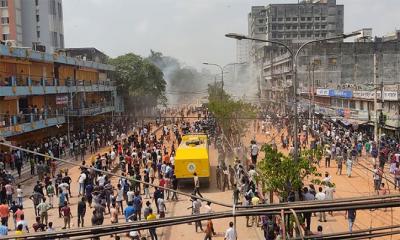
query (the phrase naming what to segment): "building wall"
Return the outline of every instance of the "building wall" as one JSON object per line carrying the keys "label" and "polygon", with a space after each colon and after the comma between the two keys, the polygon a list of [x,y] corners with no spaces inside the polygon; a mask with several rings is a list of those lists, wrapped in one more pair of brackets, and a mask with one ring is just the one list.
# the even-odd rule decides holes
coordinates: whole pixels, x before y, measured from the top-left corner
{"label": "building wall", "polygon": [[46,51],[51,53],[60,48],[64,48],[63,18],[62,5],[62,0],[33,0],[29,1],[22,1],[22,13],[23,35],[23,46],[32,47],[32,42],[40,42],[40,44],[46,46]]}
{"label": "building wall", "polygon": [[299,42],[303,42],[310,39],[330,37],[343,33],[343,27],[344,5],[336,5],[336,0],[329,0],[327,1],[321,1],[313,3],[305,1],[299,4],[271,4],[267,6],[266,30],[267,39],[272,40],[279,40]]}

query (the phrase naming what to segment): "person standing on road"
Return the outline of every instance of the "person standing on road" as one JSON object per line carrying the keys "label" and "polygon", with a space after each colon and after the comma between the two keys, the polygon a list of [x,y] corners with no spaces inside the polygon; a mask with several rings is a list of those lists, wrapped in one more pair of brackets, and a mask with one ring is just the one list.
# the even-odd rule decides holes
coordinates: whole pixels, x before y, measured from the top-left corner
{"label": "person standing on road", "polygon": [[224,167],[222,172],[223,174],[222,173],[223,177],[223,183],[222,190],[224,193],[225,189],[229,190],[229,173],[227,168],[225,167]]}
{"label": "person standing on road", "polygon": [[[323,191],[322,187],[319,187],[319,192],[316,194],[315,199],[319,201],[323,201],[326,200],[326,195]],[[320,212],[319,217],[319,222],[326,222],[326,216],[325,212],[321,211],[323,212]]]}
{"label": "person standing on road", "polygon": [[62,207],[61,212],[62,210],[62,215],[64,219],[64,227],[61,229],[66,229],[67,225],[69,230],[70,228],[70,224],[72,216],[71,210],[69,206],[68,207],[68,202],[65,202],[64,207]]}
{"label": "person standing on road", "polygon": [[230,222],[229,224],[229,228],[226,230],[224,240],[236,240],[237,238],[236,232],[234,228],[233,227],[233,222]]}
{"label": "person standing on road", "polygon": [[199,188],[200,190],[200,182],[199,177],[198,177],[196,172],[193,173],[194,177],[194,188],[193,195],[199,194],[198,195],[202,198],[203,198],[202,193],[201,195]]}
{"label": "person standing on road", "polygon": [[8,226],[9,211],[9,207],[8,206],[5,202],[4,200],[3,202],[0,206],[0,215],[2,223],[4,221],[5,221],[5,225]]}
{"label": "person standing on road", "polygon": [[[154,228],[149,228],[149,232],[152,240],[158,240],[156,232],[156,228],[152,227]],[[152,210],[150,207],[149,212],[149,214],[146,219],[146,220],[151,221],[156,219],[156,215],[152,213],[154,212]]]}
{"label": "person standing on road", "polygon": [[253,140],[252,139],[250,148],[251,152],[251,156],[252,164],[255,165],[257,164],[257,158],[259,153],[259,149],[258,145],[257,145],[255,140]]}
{"label": "person standing on road", "polygon": [[351,209],[347,210],[347,211],[345,215],[345,218],[349,219],[348,220],[349,232],[352,233],[353,226],[356,218],[356,209]]}
{"label": "person standing on road", "polygon": [[78,202],[77,211],[78,223],[78,227],[84,227],[84,219],[86,211],[86,202],[84,196],[83,198],[82,196],[81,201]]}
{"label": "person standing on road", "polygon": [[38,204],[37,209],[39,212],[40,219],[40,223],[43,224],[47,225],[48,223],[48,210],[52,207],[46,202],[46,198],[44,196],[42,202]]}
{"label": "person standing on road", "polygon": [[[178,187],[178,178],[177,180],[176,175],[173,175],[171,179],[171,183],[172,187],[173,190],[177,191]],[[178,201],[177,193],[175,192],[173,192],[171,199],[171,201]]]}
{"label": "person standing on road", "polygon": [[53,207],[53,198],[55,193],[55,189],[53,185],[52,186],[52,182],[50,182],[46,189],[46,192],[49,199],[50,206]]}
{"label": "person standing on road", "polygon": [[348,158],[346,162],[346,168],[347,176],[350,178],[351,177],[352,169],[353,162],[351,158]]}
{"label": "person standing on road", "polygon": [[[303,190],[303,200],[306,201],[313,201],[315,199],[314,195],[312,195],[309,191],[307,187],[304,187]],[[309,212],[305,213],[303,213],[306,224],[306,228],[308,232],[309,231],[311,230],[311,213]]]}
{"label": "person standing on road", "polygon": [[222,171],[219,165],[217,165],[216,170],[216,180],[217,188],[220,189],[221,189],[221,185]]}

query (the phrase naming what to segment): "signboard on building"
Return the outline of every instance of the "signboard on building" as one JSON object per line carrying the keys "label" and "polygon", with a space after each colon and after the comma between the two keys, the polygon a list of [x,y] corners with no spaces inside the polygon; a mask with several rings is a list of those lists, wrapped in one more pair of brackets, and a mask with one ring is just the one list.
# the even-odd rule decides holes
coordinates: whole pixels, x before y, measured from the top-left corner
{"label": "signboard on building", "polygon": [[68,102],[68,95],[57,95],[56,98],[56,105],[66,105]]}
{"label": "signboard on building", "polygon": [[329,89],[323,89],[319,88],[317,89],[316,90],[316,95],[319,96],[329,96]]}
{"label": "signboard on building", "polygon": [[[374,99],[375,97],[375,91],[354,91],[353,93],[353,97],[357,98],[366,99]],[[395,101],[399,100],[398,92],[394,91],[384,91],[383,96],[385,101],[386,100],[391,101]],[[377,93],[377,99],[381,99],[381,93],[379,90]]]}
{"label": "signboard on building", "polygon": [[351,90],[344,90],[330,89],[329,92],[329,96],[333,97],[348,98],[352,98],[353,94]]}
{"label": "signboard on building", "polygon": [[350,90],[344,90],[330,89],[326,89],[318,88],[316,91],[316,95],[319,96],[328,96],[333,97],[348,98],[352,98],[353,96],[353,92]]}

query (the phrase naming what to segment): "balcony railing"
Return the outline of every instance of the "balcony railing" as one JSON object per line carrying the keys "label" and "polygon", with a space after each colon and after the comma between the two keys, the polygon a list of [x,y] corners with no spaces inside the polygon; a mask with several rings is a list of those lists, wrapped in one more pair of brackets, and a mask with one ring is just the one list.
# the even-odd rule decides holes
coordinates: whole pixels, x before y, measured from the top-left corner
{"label": "balcony railing", "polygon": [[94,85],[111,86],[115,86],[115,81],[105,80],[98,80],[94,81],[88,80],[74,80],[66,79],[62,81],[56,78],[48,78],[40,77],[42,78],[24,76],[20,76],[16,75],[18,76],[0,77],[0,86],[10,86],[8,87],[17,86],[90,86]]}
{"label": "balcony railing", "polygon": [[0,116],[0,128],[5,127],[9,127],[27,123],[32,123],[36,121],[46,120],[51,118],[55,118],[63,116],[65,112],[64,109],[56,109],[40,111],[36,113],[34,113],[26,111],[28,109],[23,109],[20,114],[13,114],[11,115],[7,113],[1,113]]}
{"label": "balcony railing", "polygon": [[114,111],[115,109],[114,105],[110,102],[104,102],[102,103],[97,103],[91,104],[88,106],[83,107],[85,108],[76,108],[68,111],[71,116],[92,116],[108,112]]}

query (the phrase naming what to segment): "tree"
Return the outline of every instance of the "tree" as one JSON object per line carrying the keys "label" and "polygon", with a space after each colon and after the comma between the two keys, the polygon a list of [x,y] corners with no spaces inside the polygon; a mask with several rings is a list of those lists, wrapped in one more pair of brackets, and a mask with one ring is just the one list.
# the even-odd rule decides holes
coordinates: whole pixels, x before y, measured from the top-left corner
{"label": "tree", "polygon": [[135,111],[139,109],[150,108],[155,107],[157,104],[166,102],[165,92],[166,84],[162,71],[155,65],[139,56],[132,53],[129,53],[109,60],[109,63],[115,66],[115,75],[117,82],[118,90],[124,98],[125,104],[128,109]]}
{"label": "tree", "polygon": [[[290,157],[285,155],[267,144],[262,147],[262,150],[265,154],[264,159],[257,164],[258,174],[258,180],[262,183],[263,191],[272,193],[277,192],[284,202],[286,201],[288,196],[291,191],[295,192],[301,189],[304,185],[304,180],[311,178],[310,182],[316,183],[321,182],[316,177],[321,176],[314,164],[308,160],[308,155],[311,152],[304,152],[296,162]],[[270,200],[272,203],[272,198]]]}
{"label": "tree", "polygon": [[241,100],[235,100],[228,94],[222,89],[220,83],[210,84],[208,89],[209,97],[208,110],[212,113],[216,120],[223,133],[228,141],[230,141],[227,147],[234,146],[238,146],[241,141],[241,137],[245,135],[246,130],[248,129],[249,123],[248,119],[254,118],[256,115],[256,110],[254,106]]}

